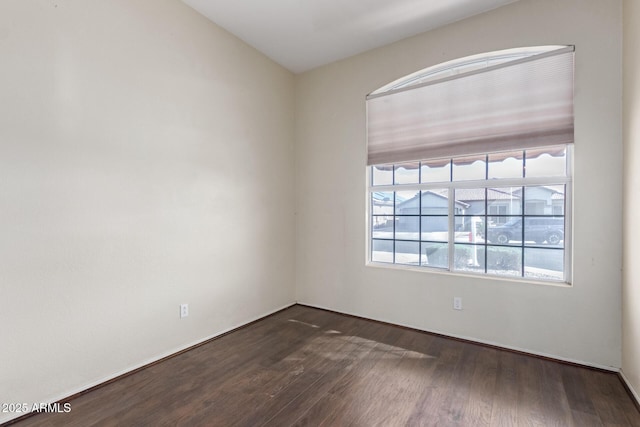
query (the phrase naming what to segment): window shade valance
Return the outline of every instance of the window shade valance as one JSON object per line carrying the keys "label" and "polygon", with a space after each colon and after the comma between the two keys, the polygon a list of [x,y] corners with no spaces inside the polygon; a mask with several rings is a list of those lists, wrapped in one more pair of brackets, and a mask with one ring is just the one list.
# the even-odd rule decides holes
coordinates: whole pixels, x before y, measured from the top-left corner
{"label": "window shade valance", "polygon": [[368,165],[373,165],[470,154],[573,143],[573,92],[574,48],[570,46],[430,82],[367,96]]}

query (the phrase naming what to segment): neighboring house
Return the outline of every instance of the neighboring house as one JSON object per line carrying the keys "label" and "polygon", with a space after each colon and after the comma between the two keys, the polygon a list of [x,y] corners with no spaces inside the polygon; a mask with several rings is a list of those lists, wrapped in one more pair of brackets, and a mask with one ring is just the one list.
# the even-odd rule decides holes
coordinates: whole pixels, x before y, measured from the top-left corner
{"label": "neighboring house", "polygon": [[[494,225],[504,224],[510,220],[509,216],[522,215],[523,200],[522,195],[522,186],[512,188],[487,188],[485,202],[485,190],[480,188],[472,189],[456,189],[455,211],[456,217],[455,222],[457,231],[470,231],[471,218],[475,216],[484,216],[486,210],[489,222]],[[397,215],[401,215],[396,219],[396,231],[417,231],[418,227],[416,217],[402,215],[423,215],[421,227],[422,232],[443,231],[448,230],[448,195],[446,190],[432,190],[416,193],[414,197],[397,203]],[[524,205],[524,213],[528,215],[564,215],[564,194],[559,190],[549,187],[529,187],[526,191]],[[389,217],[378,217],[379,226],[388,225],[393,213],[393,193],[373,193],[373,199],[376,215],[382,214]],[[374,216],[374,227],[377,222]]]}
{"label": "neighboring house", "polygon": [[[521,214],[521,196],[517,194],[508,191],[508,188],[502,189],[498,189],[488,188],[486,194],[487,215],[517,215]],[[485,193],[484,189],[478,188],[472,189],[456,189],[456,200],[462,201],[468,204],[469,208],[465,211],[465,215],[484,215],[485,209]]]}
{"label": "neighboring house", "polygon": [[[521,199],[521,195],[515,192],[510,192],[508,188],[500,189],[488,188],[486,192],[486,207],[487,215],[492,216],[489,220],[496,224],[506,223],[510,219],[505,215],[520,215],[522,212],[521,208],[522,204]],[[470,206],[463,215],[476,216],[485,214],[485,193],[484,189],[456,189],[456,199],[466,203]],[[469,224],[469,221],[465,219],[462,223],[463,228]]]}
{"label": "neighboring house", "polygon": [[[528,187],[526,190],[524,200],[526,215],[564,215],[564,203],[565,195],[560,191],[550,187],[541,186],[539,187]],[[519,188],[513,192],[520,197],[522,196],[522,189]]]}
{"label": "neighboring house", "polygon": [[[448,198],[446,194],[440,191],[424,191],[417,194],[412,198],[398,204],[397,213],[400,215],[422,215],[427,217],[422,220],[422,232],[448,231]],[[415,229],[413,217],[399,217],[397,224],[398,229],[403,230]],[[456,201],[456,214],[463,214],[470,207],[467,203]]]}

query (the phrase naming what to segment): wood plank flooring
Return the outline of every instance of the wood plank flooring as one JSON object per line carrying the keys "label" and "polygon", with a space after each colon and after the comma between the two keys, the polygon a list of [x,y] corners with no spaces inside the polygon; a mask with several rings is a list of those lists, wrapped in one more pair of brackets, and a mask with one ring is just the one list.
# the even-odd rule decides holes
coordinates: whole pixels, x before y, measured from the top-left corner
{"label": "wood plank flooring", "polygon": [[345,426],[640,426],[640,414],[616,375],[541,359],[297,305],[190,351],[150,367],[72,400],[70,413],[39,414],[15,424],[19,427],[40,426]]}

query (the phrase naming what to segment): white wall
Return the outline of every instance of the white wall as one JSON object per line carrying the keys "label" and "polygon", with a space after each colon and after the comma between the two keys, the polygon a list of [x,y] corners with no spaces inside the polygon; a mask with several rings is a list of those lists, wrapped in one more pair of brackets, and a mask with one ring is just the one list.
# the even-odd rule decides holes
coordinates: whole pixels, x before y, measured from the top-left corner
{"label": "white wall", "polygon": [[[621,84],[621,1],[580,0],[522,0],[505,7],[296,76],[296,131],[297,257],[296,270],[297,298],[300,302],[446,334],[455,335],[598,366],[617,368],[621,366],[621,227],[622,185]],[[476,53],[513,47],[548,44],[575,44],[576,50],[574,233],[574,286],[564,287],[378,268],[365,266],[366,229],[365,144],[365,95],[386,83],[430,65]],[[463,297],[464,311],[452,311],[452,296]]]}
{"label": "white wall", "polygon": [[[39,402],[64,397],[95,383],[294,302],[294,150],[294,76],[177,0],[3,0],[0,4],[0,219],[0,402]],[[190,303],[190,317],[179,320],[179,303]],[[18,414],[0,414],[0,422]]]}
{"label": "white wall", "polygon": [[640,30],[637,25],[640,20],[640,4],[635,0],[625,0],[624,5],[624,169],[624,217],[623,228],[624,232],[623,263],[623,312],[622,371],[625,378],[636,394],[636,398],[640,400],[640,271],[637,266],[640,250],[638,243],[640,236],[640,223],[638,223],[640,208],[640,78]]}

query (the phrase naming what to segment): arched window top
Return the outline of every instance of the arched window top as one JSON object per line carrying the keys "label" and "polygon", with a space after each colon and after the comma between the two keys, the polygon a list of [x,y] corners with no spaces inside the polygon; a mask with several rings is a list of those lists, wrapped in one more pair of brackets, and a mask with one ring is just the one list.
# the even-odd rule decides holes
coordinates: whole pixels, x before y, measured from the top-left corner
{"label": "arched window top", "polygon": [[456,59],[425,68],[396,80],[372,92],[369,96],[374,96],[442,80],[475,72],[487,68],[525,59],[534,56],[542,55],[559,50],[568,48],[567,46],[557,45],[547,45],[545,46],[521,47],[483,53]]}
{"label": "arched window top", "polygon": [[574,46],[543,46],[531,48],[518,48],[461,58],[419,71],[387,85],[366,97],[368,164],[372,165],[415,161],[492,152],[527,149],[574,143],[573,99]]}

